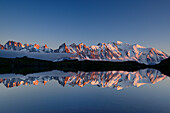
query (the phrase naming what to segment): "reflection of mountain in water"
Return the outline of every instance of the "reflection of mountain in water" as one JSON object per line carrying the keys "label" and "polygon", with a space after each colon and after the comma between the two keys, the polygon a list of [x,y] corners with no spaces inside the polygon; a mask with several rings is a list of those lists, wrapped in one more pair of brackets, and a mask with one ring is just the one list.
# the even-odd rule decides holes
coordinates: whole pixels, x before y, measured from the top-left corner
{"label": "reflection of mountain in water", "polygon": [[[108,87],[117,88],[117,90],[118,90],[129,87],[130,86],[134,86],[138,87],[142,85],[150,83],[153,84],[162,80],[166,78],[166,75],[162,74],[161,73],[160,71],[153,69],[143,69],[145,70],[134,71],[136,72],[119,71],[115,71],[95,72],[82,72],[80,71],[76,73],[71,72],[67,73],[62,72],[60,71],[56,71],[33,74],[25,76],[19,75],[21,76],[13,76],[9,77],[9,76],[5,78],[3,75],[3,78],[1,74],[0,79],[0,83],[3,83],[7,88],[12,87],[23,85],[31,85],[29,84],[37,85],[40,83],[44,83],[44,85],[49,81],[54,80],[59,81],[57,82],[63,86],[64,86],[67,84],[73,86],[77,85],[81,87],[82,87],[87,84],[96,85],[100,87]],[[45,75],[43,74],[46,73]]]}

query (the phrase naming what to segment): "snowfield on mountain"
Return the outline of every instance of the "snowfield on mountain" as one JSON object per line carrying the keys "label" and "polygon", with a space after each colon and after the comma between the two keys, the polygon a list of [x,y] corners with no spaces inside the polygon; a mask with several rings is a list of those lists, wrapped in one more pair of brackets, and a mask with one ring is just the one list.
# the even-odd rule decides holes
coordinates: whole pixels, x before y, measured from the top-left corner
{"label": "snowfield on mountain", "polygon": [[[154,48],[147,48],[137,44],[129,45],[131,44],[124,43],[120,41],[108,43],[100,43],[96,45],[89,46],[89,47],[82,43],[81,43],[77,45],[74,43],[70,45],[66,45],[64,42],[58,49],[53,50],[53,49],[47,47],[47,45],[43,46],[41,46],[37,44],[21,44],[20,42],[8,41],[4,46],[0,44],[0,49],[5,50],[19,51],[23,53],[16,53],[19,54],[23,54],[28,57],[35,58],[39,59],[43,57],[44,60],[61,61],[66,59],[70,60],[73,59],[84,60],[111,61],[115,62],[116,61],[136,61],[140,63],[143,63],[147,65],[152,65],[160,63],[163,60],[169,57],[167,54]],[[5,57],[6,53],[1,51],[1,53],[0,57]],[[16,54],[12,56],[13,52],[11,57],[13,57],[17,56]],[[12,51],[7,51],[9,52],[8,54]]]}

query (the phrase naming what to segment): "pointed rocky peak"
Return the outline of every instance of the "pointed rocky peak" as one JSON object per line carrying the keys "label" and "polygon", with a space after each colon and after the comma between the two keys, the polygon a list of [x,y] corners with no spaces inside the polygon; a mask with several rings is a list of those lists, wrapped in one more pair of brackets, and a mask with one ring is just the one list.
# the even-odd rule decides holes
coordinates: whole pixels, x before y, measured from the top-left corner
{"label": "pointed rocky peak", "polygon": [[77,46],[80,48],[85,47],[83,48],[88,48],[88,46],[84,45],[86,44],[81,43]]}
{"label": "pointed rocky peak", "polygon": [[77,47],[81,48],[83,45],[83,43],[81,43],[77,45],[79,46]]}
{"label": "pointed rocky peak", "polygon": [[83,46],[84,48],[88,48],[89,47],[84,44]]}
{"label": "pointed rocky peak", "polygon": [[69,46],[72,47],[73,47],[73,48],[77,46],[75,43],[73,43]]}
{"label": "pointed rocky peak", "polygon": [[95,50],[99,49],[99,46],[98,46],[93,45],[89,47],[93,50]]}
{"label": "pointed rocky peak", "polygon": [[45,44],[45,46],[43,47],[47,48],[49,47]]}
{"label": "pointed rocky peak", "polygon": [[132,45],[138,48],[147,48],[143,46],[142,46],[138,44],[136,44]]}
{"label": "pointed rocky peak", "polygon": [[18,47],[24,47],[22,43],[19,42],[17,43]]}
{"label": "pointed rocky peak", "polygon": [[63,53],[64,52],[69,53],[70,52],[66,44],[64,43],[60,46],[59,47],[58,52],[62,52]]}
{"label": "pointed rocky peak", "polygon": [[119,45],[123,44],[123,42],[119,41],[117,41],[118,46]]}
{"label": "pointed rocky peak", "polygon": [[14,42],[12,41],[8,41],[6,44],[9,46],[11,46],[11,42]]}
{"label": "pointed rocky peak", "polygon": [[106,44],[106,43],[98,43],[97,46],[107,45]]}
{"label": "pointed rocky peak", "polygon": [[17,48],[18,44],[17,42],[13,42],[14,46],[16,46]]}
{"label": "pointed rocky peak", "polygon": [[40,49],[39,48],[41,47],[37,44],[34,44],[34,48]]}
{"label": "pointed rocky peak", "polygon": [[98,43],[97,46],[101,46],[102,44],[103,43]]}
{"label": "pointed rocky peak", "polygon": [[1,50],[6,49],[3,45],[0,44],[0,48]]}
{"label": "pointed rocky peak", "polygon": [[78,45],[83,46],[84,44],[82,42]]}
{"label": "pointed rocky peak", "polygon": [[24,44],[25,47],[28,47],[30,45],[28,44]]}
{"label": "pointed rocky peak", "polygon": [[66,43],[62,43],[64,44],[60,45],[60,47],[67,47]]}

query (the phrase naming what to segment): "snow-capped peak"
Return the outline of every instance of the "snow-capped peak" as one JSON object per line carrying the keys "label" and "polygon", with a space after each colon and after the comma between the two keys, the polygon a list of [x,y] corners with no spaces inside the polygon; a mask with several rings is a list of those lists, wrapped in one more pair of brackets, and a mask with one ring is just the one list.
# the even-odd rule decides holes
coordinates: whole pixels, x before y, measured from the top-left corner
{"label": "snow-capped peak", "polygon": [[41,47],[37,44],[34,44],[34,48],[39,49]]}
{"label": "snow-capped peak", "polygon": [[123,44],[123,42],[119,41],[117,41],[118,46],[119,45]]}
{"label": "snow-capped peak", "polygon": [[144,47],[138,44],[134,44],[134,46],[136,46],[138,48],[147,48],[145,47]]}
{"label": "snow-capped peak", "polygon": [[0,49],[2,50],[7,49],[2,45],[0,43]]}
{"label": "snow-capped peak", "polygon": [[49,47],[45,44],[44,48],[48,48]]}

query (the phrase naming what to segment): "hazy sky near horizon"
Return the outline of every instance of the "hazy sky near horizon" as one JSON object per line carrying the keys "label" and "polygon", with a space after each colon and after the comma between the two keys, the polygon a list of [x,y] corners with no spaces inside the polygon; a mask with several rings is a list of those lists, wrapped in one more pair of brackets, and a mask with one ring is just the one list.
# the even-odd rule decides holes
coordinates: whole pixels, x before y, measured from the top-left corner
{"label": "hazy sky near horizon", "polygon": [[51,48],[55,49],[64,42],[68,44],[75,43],[77,44],[82,42],[88,45],[95,45],[101,42],[112,42],[120,40],[120,41],[131,44],[137,43],[144,46],[149,47],[153,47],[159,50],[162,50],[170,55],[170,0],[0,0],[0,43],[5,44],[8,40],[12,40],[23,43],[37,43],[42,45],[47,44]]}

